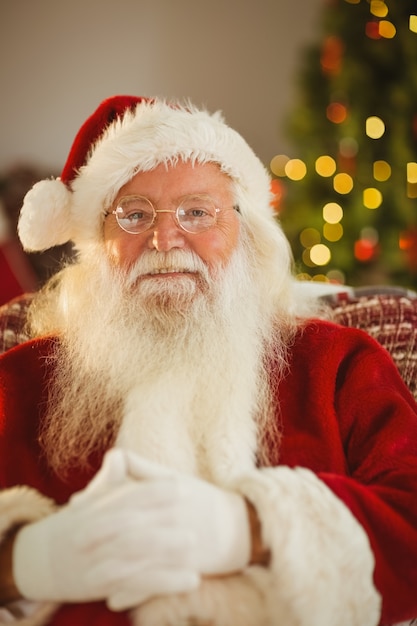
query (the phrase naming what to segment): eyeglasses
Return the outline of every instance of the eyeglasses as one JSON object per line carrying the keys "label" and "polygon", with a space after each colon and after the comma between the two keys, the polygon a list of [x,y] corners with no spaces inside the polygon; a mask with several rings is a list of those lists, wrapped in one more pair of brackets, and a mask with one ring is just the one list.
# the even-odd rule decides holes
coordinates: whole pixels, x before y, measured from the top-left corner
{"label": "eyeglasses", "polygon": [[202,195],[190,195],[183,198],[176,210],[156,209],[148,198],[136,195],[119,198],[115,209],[105,214],[106,218],[109,214],[115,214],[118,225],[125,231],[132,234],[143,233],[154,225],[158,213],[173,213],[177,225],[186,232],[195,234],[203,232],[215,226],[219,212],[229,210],[240,211],[238,206],[223,208],[217,208],[214,201],[210,196]]}

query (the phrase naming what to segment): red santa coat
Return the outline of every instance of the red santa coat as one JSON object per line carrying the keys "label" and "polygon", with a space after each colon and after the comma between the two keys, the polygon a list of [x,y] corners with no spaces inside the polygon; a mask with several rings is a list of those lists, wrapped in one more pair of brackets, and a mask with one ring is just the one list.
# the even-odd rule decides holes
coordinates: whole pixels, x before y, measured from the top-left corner
{"label": "red santa coat", "polygon": [[[265,539],[272,551],[271,577],[264,567],[245,577],[244,586],[254,583],[266,612],[247,620],[247,624],[316,624],[368,626],[372,623],[391,624],[417,617],[417,407],[387,352],[363,332],[317,321],[310,324],[299,333],[291,349],[289,372],[279,386],[280,426],[283,434],[278,458],[271,458],[273,468],[258,469],[235,487],[254,502],[261,519]],[[52,367],[45,359],[50,352],[51,340],[36,340],[13,349],[0,357],[0,486],[4,496],[11,492],[13,502],[18,501],[13,486],[28,485],[58,503],[65,503],[72,493],[84,487],[93,475],[75,471],[66,485],[47,469],[37,442],[37,433],[46,396],[45,383]],[[60,606],[49,623],[55,626],[117,626],[159,624],[142,613],[112,613],[101,603]],[[375,598],[368,590],[358,602],[359,609],[350,607],[364,593],[360,559],[369,552],[375,563],[373,579],[381,598],[381,608],[375,609]],[[0,533],[19,518],[3,508],[0,496],[0,520],[4,512]],[[368,603],[370,608],[369,617],[359,611]],[[226,619],[218,624],[235,623]],[[350,553],[355,564],[348,562]],[[102,461],[96,458],[97,469]]]}

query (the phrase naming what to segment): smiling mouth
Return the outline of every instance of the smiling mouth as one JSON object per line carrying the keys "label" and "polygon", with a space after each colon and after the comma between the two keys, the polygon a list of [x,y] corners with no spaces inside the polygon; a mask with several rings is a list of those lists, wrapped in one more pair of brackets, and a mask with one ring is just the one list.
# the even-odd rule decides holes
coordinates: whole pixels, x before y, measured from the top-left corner
{"label": "smiling mouth", "polygon": [[172,274],[184,274],[193,275],[197,272],[181,268],[162,268],[160,269],[156,269],[149,272],[144,275],[147,276],[154,276]]}

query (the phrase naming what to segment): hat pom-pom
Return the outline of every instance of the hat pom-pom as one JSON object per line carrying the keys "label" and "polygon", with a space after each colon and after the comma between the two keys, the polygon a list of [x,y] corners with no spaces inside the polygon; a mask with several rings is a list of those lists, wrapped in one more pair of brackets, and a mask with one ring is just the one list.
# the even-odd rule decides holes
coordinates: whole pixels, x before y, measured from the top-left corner
{"label": "hat pom-pom", "polygon": [[42,251],[55,246],[63,244],[69,241],[71,237],[71,192],[60,179],[38,181],[25,196],[18,223],[18,234],[24,249],[29,252]]}

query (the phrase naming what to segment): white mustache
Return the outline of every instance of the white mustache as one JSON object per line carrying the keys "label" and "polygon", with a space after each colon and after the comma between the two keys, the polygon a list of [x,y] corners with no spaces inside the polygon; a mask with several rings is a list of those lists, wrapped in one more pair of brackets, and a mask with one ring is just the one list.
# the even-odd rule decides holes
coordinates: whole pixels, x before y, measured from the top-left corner
{"label": "white mustache", "polygon": [[152,251],[146,252],[141,256],[130,270],[127,277],[128,286],[130,286],[138,279],[143,276],[174,272],[198,274],[207,282],[211,281],[209,271],[206,265],[199,256],[190,251],[173,250],[173,251],[164,252]]}

